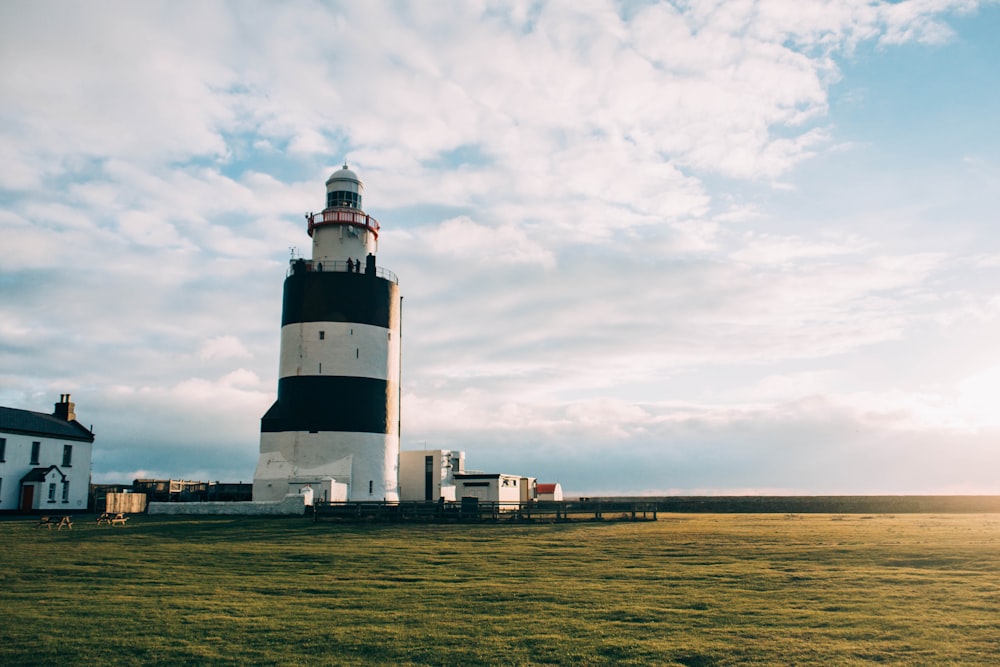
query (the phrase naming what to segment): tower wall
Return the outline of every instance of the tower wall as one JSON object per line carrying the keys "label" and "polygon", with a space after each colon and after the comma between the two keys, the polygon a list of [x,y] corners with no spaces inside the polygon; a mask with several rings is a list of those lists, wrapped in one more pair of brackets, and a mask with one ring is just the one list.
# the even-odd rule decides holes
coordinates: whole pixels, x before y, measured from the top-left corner
{"label": "tower wall", "polygon": [[[312,254],[313,260],[323,262],[345,262],[349,259],[363,262],[368,254],[373,254],[377,252],[377,238],[375,232],[363,227],[347,225],[339,225],[332,228],[319,230],[314,234]],[[349,215],[348,212],[341,215]]]}
{"label": "tower wall", "polygon": [[348,500],[398,500],[400,341],[400,293],[396,282],[370,273],[315,271],[310,264],[293,262],[284,286],[279,376],[277,400],[261,420],[260,458],[254,480],[254,500],[276,500],[308,483],[319,489],[331,480],[348,486]]}

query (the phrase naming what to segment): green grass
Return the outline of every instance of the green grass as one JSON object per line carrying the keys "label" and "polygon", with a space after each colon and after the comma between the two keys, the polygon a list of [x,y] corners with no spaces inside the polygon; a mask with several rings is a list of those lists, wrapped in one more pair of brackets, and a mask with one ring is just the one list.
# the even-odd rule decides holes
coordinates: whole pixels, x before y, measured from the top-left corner
{"label": "green grass", "polygon": [[0,665],[327,665],[548,665],[870,665],[993,665],[1000,652],[1000,515],[662,515],[659,522],[514,525],[346,525],[301,519],[132,517],[127,528],[98,527],[90,518],[79,517],[72,532],[35,530],[33,520],[0,521]]}

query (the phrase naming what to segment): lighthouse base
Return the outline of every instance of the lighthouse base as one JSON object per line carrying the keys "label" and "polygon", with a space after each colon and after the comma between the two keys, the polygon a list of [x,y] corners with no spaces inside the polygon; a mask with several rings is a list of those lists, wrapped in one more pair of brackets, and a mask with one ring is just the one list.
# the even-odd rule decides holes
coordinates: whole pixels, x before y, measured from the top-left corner
{"label": "lighthouse base", "polygon": [[266,432],[261,434],[261,451],[253,484],[253,501],[279,501],[290,493],[299,493],[308,485],[315,500],[360,502],[367,501],[399,501],[398,484],[399,449],[398,438],[394,435],[347,432]]}

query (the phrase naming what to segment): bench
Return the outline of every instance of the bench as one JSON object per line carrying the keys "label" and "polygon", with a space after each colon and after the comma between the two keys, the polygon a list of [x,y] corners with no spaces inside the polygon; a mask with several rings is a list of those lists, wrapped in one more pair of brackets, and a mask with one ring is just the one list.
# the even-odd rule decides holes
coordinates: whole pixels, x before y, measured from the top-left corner
{"label": "bench", "polygon": [[113,526],[116,525],[125,526],[129,517],[123,513],[107,513],[107,512],[99,515],[97,519],[97,525],[109,525]]}
{"label": "bench", "polygon": [[35,527],[37,528],[46,527],[49,531],[54,526],[56,526],[58,531],[65,527],[70,530],[72,529],[72,521],[70,516],[63,516],[57,520],[50,516],[42,516],[39,517]]}

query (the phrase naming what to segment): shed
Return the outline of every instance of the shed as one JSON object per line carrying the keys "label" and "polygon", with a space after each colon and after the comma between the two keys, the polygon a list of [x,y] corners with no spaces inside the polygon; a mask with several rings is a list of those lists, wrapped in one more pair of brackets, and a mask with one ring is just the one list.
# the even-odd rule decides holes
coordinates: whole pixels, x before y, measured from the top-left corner
{"label": "shed", "polygon": [[538,500],[543,501],[563,501],[563,492],[560,483],[538,483],[537,486],[538,496]]}

